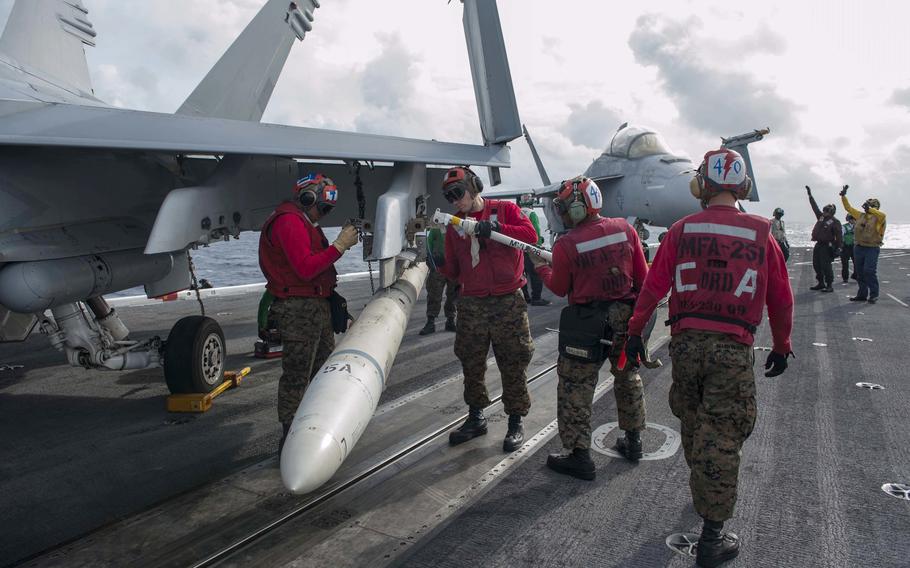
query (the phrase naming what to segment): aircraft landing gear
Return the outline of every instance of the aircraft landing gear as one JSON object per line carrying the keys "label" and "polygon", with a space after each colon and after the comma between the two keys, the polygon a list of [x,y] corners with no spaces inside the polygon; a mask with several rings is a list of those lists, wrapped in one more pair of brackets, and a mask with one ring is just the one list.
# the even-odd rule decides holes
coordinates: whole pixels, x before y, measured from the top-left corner
{"label": "aircraft landing gear", "polygon": [[174,394],[187,393],[209,393],[222,383],[226,356],[226,344],[221,327],[214,319],[202,316],[188,316],[179,320],[171,330],[163,350],[165,378],[170,392]]}

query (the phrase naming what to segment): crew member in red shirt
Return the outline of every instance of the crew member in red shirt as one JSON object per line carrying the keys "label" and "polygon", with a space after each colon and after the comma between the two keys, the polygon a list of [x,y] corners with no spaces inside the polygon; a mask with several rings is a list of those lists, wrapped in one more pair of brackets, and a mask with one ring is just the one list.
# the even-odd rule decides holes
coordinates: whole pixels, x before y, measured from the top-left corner
{"label": "crew member in red shirt", "polygon": [[260,267],[267,280],[266,288],[275,298],[270,312],[277,319],[282,339],[282,375],[279,380],[278,395],[278,416],[283,428],[280,448],[284,443],[295,413],[309,383],[334,349],[334,336],[328,300],[337,284],[337,275],[334,265],[346,251],[356,244],[359,235],[353,225],[345,225],[331,246],[318,223],[337,203],[338,189],[331,179],[321,174],[312,174],[296,182],[294,199],[281,204],[264,223],[261,230],[259,248]]}
{"label": "crew member in red shirt", "polygon": [[469,167],[456,167],[446,171],[441,188],[445,197],[457,210],[456,217],[477,220],[476,234],[468,234],[460,227],[449,225],[445,238],[445,264],[439,271],[448,279],[457,281],[461,285],[454,350],[463,367],[464,381],[464,399],[469,408],[469,416],[461,427],[450,434],[450,445],[460,444],[488,432],[483,410],[490,402],[485,384],[486,360],[491,343],[501,377],[504,408],[509,417],[508,428],[503,445],[504,451],[510,452],[520,447],[523,441],[522,417],[527,415],[530,407],[526,370],[534,350],[527,313],[527,305],[520,290],[525,283],[522,252],[489,239],[493,231],[530,244],[537,243],[537,234],[531,222],[514,202],[481,198],[482,182]]}
{"label": "crew member in red shirt", "polygon": [[[645,427],[645,409],[641,379],[634,368],[619,369],[619,364],[634,303],[648,270],[644,253],[637,231],[624,219],[600,217],[603,197],[594,180],[581,176],[564,182],[552,205],[566,226],[571,229],[554,244],[551,267],[538,257],[532,257],[544,284],[557,296],[568,296],[569,304],[561,314],[558,366],[558,422],[561,441],[568,453],[550,455],[546,463],[552,470],[592,481],[596,475],[595,465],[590,455],[592,402],[600,370],[606,358],[610,358],[620,427],[626,434],[617,440],[617,450],[633,462],[642,457],[640,433]],[[599,342],[605,338],[613,342],[609,348]]]}
{"label": "crew member in red shirt", "polygon": [[640,335],[657,304],[670,290],[669,312],[672,338],[669,346],[673,381],[669,396],[671,411],[680,419],[683,448],[690,471],[690,485],[696,512],[705,520],[695,557],[699,566],[717,566],[739,554],[739,542],[735,534],[722,532],[724,521],[732,517],[737,494],[737,479],[742,445],[752,432],[756,417],[753,339],[766,303],[774,346],[765,364],[767,378],[782,374],[792,353],[790,340],[793,312],[793,298],[783,253],[771,234],[769,220],[739,211],[736,199],[747,199],[752,186],[741,154],[723,147],[706,154],[690,187],[694,196],[701,201],[706,210],[681,219],[672,226],[657,253],[636,304],[625,352],[632,363],[645,356]]}

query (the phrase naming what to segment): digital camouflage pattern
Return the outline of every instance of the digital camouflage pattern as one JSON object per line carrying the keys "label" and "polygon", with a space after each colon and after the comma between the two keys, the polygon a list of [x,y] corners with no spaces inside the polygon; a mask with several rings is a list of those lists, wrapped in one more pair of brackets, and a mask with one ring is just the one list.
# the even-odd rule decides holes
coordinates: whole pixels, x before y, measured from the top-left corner
{"label": "digital camouflage pattern", "polygon": [[[557,363],[558,383],[558,401],[557,416],[561,441],[566,449],[589,449],[591,440],[591,419],[593,396],[602,362],[584,362],[560,356]],[[640,431],[645,429],[645,413],[643,384],[637,372],[629,367],[624,371],[618,370],[618,362],[627,336],[628,322],[632,314],[632,306],[622,302],[611,302],[607,312],[608,323],[613,332],[612,339],[613,345],[610,351],[611,371],[614,377],[614,388],[620,429],[628,431]]]}
{"label": "digital camouflage pattern", "polygon": [[278,395],[278,418],[281,423],[290,424],[307,388],[313,377],[323,365],[335,347],[334,334],[332,328],[329,301],[325,298],[301,297],[291,297],[284,299],[276,299],[272,305],[271,312],[277,319],[282,339],[282,374],[279,380]]}
{"label": "digital camouflage pattern", "polygon": [[458,283],[448,279],[439,272],[435,270],[431,270],[428,275],[426,283],[427,293],[427,318],[430,319],[437,317],[442,306],[442,299],[443,291],[445,291],[446,299],[444,309],[445,318],[455,318],[457,314],[456,301],[458,298]]}
{"label": "digital camouflage pattern", "polygon": [[457,325],[454,349],[456,357],[462,362],[464,378],[464,400],[470,406],[485,408],[490,402],[485,382],[486,361],[491,343],[502,381],[504,410],[508,415],[527,416],[530,406],[526,371],[534,351],[527,313],[527,305],[519,289],[509,295],[484,297],[466,296],[459,298]]}
{"label": "digital camouflage pattern", "polygon": [[756,393],[753,369],[754,356],[752,347],[733,341],[726,334],[692,330],[686,330],[672,337],[669,348],[672,363],[672,384],[669,395],[670,410],[681,420],[681,436],[686,460],[690,468],[690,485],[696,512],[705,519],[720,522],[731,518],[737,497],[737,482],[742,446],[753,430],[756,418]]}

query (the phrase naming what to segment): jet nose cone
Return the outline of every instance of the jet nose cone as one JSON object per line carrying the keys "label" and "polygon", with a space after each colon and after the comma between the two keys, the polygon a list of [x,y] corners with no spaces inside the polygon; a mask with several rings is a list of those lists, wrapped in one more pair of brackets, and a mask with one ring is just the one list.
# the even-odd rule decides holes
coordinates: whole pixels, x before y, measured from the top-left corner
{"label": "jet nose cone", "polygon": [[280,467],[283,484],[294,494],[304,494],[314,491],[331,478],[342,462],[344,456],[340,443],[330,434],[314,426],[307,426],[290,432],[283,448],[280,461]]}

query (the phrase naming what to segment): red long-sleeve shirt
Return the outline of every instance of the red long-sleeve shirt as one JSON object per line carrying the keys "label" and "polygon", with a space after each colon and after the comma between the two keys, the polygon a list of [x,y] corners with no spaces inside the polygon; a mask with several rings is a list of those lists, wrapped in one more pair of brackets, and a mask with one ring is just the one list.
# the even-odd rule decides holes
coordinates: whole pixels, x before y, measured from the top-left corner
{"label": "red long-sleeve shirt", "polygon": [[[525,284],[523,273],[523,254],[520,250],[512,248],[489,239],[481,239],[478,266],[472,266],[470,249],[472,239],[451,225],[447,229],[445,240],[445,264],[439,271],[449,279],[461,283],[461,296],[498,296],[513,292]],[[537,234],[530,220],[524,215],[516,204],[508,201],[485,199],[483,211],[469,213],[470,217],[476,220],[491,220],[494,214],[499,224],[498,232],[511,238],[531,244],[537,243]],[[465,218],[461,213],[456,216]]]}
{"label": "red long-sleeve shirt", "polygon": [[[755,301],[762,301],[766,304],[773,340],[773,350],[778,353],[785,354],[792,351],[790,337],[792,329],[793,307],[793,295],[783,255],[777,242],[769,233],[766,248],[766,263],[758,269],[767,271],[767,285],[765,297]],[[677,252],[682,226],[691,216],[679,221],[671,227],[663,241],[652,264],[638,298],[632,318],[629,323],[629,335],[641,335],[646,324],[659,301],[667,294],[674,282],[677,269]],[[737,341],[749,345],[753,343],[753,335],[746,328],[728,326],[724,331]],[[714,213],[726,216],[744,215],[734,207],[722,206],[712,206],[708,208]],[[703,329],[711,330],[720,327],[708,321],[702,321]]]}
{"label": "red long-sleeve shirt", "polygon": [[334,264],[342,255],[335,246],[330,245],[318,225],[313,225],[323,240],[324,249],[316,254],[312,252],[310,232],[301,219],[293,215],[281,215],[273,221],[271,232],[272,240],[281,247],[290,266],[297,275],[303,280],[310,281]]}
{"label": "red long-sleeve shirt", "polygon": [[[536,269],[547,288],[556,295],[562,297],[569,295],[569,304],[576,304],[604,300],[633,299],[642,286],[648,272],[648,268],[638,234],[624,219],[610,219],[597,217],[573,229],[556,242],[553,249],[552,267],[544,265]],[[617,273],[630,269],[631,274],[613,274],[615,268]]]}

